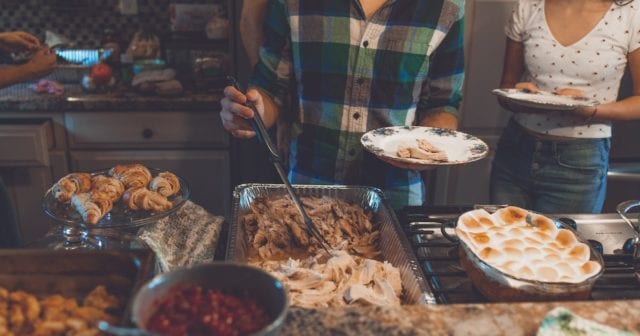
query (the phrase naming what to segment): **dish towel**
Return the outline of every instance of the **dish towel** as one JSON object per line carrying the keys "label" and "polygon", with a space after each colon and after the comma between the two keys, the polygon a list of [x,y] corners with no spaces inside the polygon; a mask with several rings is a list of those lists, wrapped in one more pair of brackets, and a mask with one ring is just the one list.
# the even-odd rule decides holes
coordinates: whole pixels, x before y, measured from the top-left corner
{"label": "dish towel", "polygon": [[581,317],[567,309],[562,307],[558,307],[550,311],[543,320],[537,332],[537,336],[579,336],[584,335],[597,336],[601,335],[614,336],[623,336],[636,335],[632,333],[616,329],[610,327]]}
{"label": "dish towel", "polygon": [[212,215],[200,206],[188,200],[179,210],[170,215],[142,228],[138,233],[139,237],[146,242],[156,255],[160,272],[166,272],[174,269],[213,261],[224,218],[225,217]]}

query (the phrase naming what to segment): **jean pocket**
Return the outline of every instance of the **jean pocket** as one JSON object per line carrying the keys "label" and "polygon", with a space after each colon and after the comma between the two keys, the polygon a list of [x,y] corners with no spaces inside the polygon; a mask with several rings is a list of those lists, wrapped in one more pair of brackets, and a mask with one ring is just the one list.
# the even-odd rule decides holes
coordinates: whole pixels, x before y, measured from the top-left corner
{"label": "jean pocket", "polygon": [[608,148],[606,139],[603,140],[592,144],[580,144],[556,147],[555,154],[555,159],[558,165],[567,168],[582,170],[592,170],[603,171],[607,165],[608,155]]}

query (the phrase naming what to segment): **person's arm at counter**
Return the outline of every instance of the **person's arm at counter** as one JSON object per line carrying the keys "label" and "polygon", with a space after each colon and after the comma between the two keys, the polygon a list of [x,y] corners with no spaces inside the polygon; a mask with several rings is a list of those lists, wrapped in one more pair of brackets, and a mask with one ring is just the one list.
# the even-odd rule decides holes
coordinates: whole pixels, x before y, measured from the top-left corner
{"label": "person's arm at counter", "polygon": [[53,71],[56,65],[56,54],[47,48],[42,48],[35,52],[35,53],[31,60],[23,64],[10,66],[0,67],[0,88],[2,88],[22,82],[42,77]]}

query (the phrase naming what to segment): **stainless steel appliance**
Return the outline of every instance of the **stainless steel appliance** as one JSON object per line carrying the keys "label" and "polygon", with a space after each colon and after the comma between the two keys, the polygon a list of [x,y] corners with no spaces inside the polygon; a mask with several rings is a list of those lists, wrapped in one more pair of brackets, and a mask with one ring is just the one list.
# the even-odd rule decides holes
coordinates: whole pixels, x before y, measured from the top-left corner
{"label": "stainless steel appliance", "polygon": [[[453,227],[459,215],[473,208],[470,206],[426,206],[424,207],[407,207],[398,212],[398,217],[431,289],[431,302],[440,304],[459,303],[478,303],[487,301],[474,287],[463,268],[459,266],[457,244],[446,238],[447,234],[454,235]],[[629,299],[640,299],[640,278],[636,272],[639,260],[633,260],[631,239],[635,236],[634,230],[617,214],[586,215],[582,214],[560,214],[553,217],[575,228],[580,235],[603,253],[605,264],[604,274],[597,281],[591,294],[591,299],[598,300]]]}

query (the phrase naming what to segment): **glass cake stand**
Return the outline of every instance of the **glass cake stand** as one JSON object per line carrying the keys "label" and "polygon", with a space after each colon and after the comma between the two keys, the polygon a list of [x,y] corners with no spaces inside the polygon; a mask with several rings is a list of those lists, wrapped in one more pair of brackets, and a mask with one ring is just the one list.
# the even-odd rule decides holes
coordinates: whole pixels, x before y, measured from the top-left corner
{"label": "glass cake stand", "polygon": [[[43,211],[56,222],[56,226],[43,238],[30,245],[34,247],[61,249],[73,249],[82,248],[93,249],[116,248],[131,248],[137,246],[147,246],[135,234],[140,227],[153,223],[178,211],[190,197],[191,191],[187,182],[182,178],[178,176],[180,184],[180,191],[167,199],[172,203],[171,209],[159,212],[140,210],[132,210],[120,200],[114,203],[112,210],[108,213],[96,224],[85,223],[82,217],[74,208],[72,204],[59,202],[54,196],[51,187],[45,194],[42,200]],[[108,168],[90,173],[92,176],[99,175],[108,175]],[[153,178],[164,170],[149,168]]]}

